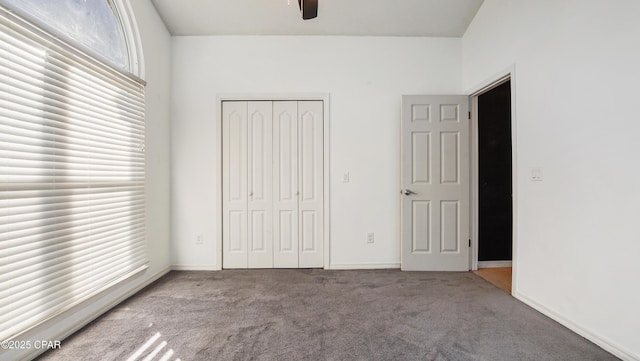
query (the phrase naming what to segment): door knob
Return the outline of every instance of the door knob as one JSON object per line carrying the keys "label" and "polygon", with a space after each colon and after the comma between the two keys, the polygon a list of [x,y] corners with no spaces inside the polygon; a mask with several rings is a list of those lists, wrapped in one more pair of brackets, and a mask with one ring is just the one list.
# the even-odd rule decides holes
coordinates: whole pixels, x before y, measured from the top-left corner
{"label": "door knob", "polygon": [[412,191],[408,189],[405,189],[403,192],[403,194],[407,196],[415,194],[417,194],[417,193]]}

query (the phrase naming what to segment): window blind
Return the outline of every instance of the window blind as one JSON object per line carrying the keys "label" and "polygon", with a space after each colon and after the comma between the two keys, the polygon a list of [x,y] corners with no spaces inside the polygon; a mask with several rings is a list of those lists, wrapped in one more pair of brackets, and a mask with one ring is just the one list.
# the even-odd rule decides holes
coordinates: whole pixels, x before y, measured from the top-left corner
{"label": "window blind", "polygon": [[51,317],[70,308],[109,286],[147,267],[145,229],[144,84],[133,77],[114,70],[64,44],[0,7],[0,340],[7,340]]}

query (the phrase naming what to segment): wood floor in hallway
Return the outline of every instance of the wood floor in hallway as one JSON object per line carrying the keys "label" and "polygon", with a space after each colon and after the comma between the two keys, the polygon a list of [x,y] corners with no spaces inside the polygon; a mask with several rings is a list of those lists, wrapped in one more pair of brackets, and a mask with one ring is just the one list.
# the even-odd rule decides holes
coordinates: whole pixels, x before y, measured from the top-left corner
{"label": "wood floor in hallway", "polygon": [[499,288],[510,294],[511,294],[512,276],[512,267],[500,267],[498,268],[482,268],[473,272],[477,275]]}

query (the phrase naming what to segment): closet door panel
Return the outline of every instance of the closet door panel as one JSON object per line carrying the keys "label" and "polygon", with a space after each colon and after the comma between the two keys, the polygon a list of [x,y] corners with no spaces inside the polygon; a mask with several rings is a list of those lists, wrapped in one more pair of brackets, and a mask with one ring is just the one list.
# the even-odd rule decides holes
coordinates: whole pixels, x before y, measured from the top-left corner
{"label": "closet door panel", "polygon": [[248,225],[247,212],[247,132],[247,102],[223,102],[222,126],[223,168],[222,172],[223,176],[223,268],[247,268],[247,229]]}
{"label": "closet door panel", "polygon": [[297,107],[297,101],[278,101],[273,103],[273,188],[274,268],[298,268],[298,242],[299,238],[298,231],[298,140]]}
{"label": "closet door panel", "polygon": [[248,146],[248,218],[248,268],[273,268],[273,205],[272,180],[273,176],[272,153],[272,102],[266,101],[258,101],[256,102],[248,102],[247,106],[248,122],[247,130]]}
{"label": "closet door panel", "polygon": [[323,101],[251,101],[247,102],[225,101],[222,106],[223,188],[223,268],[310,268],[323,267],[324,214],[323,210],[324,196],[323,180],[324,156],[324,126]]}
{"label": "closet door panel", "polygon": [[298,106],[298,133],[299,147],[298,156],[299,172],[298,183],[300,188],[299,197],[299,208],[298,221],[300,226],[299,255],[299,267],[303,268],[318,267],[323,267],[323,247],[324,231],[323,226],[324,222],[323,205],[324,196],[323,181],[324,156],[323,149],[323,101],[299,101]]}

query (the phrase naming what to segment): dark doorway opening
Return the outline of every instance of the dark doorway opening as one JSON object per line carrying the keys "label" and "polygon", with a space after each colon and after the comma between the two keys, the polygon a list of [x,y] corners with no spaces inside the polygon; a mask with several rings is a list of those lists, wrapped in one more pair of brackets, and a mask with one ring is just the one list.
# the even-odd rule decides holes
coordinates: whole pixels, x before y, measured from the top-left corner
{"label": "dark doorway opening", "polygon": [[512,155],[511,122],[511,85],[508,81],[478,96],[478,202],[478,230],[479,234],[478,261],[512,261],[512,231],[513,227],[512,206]]}

